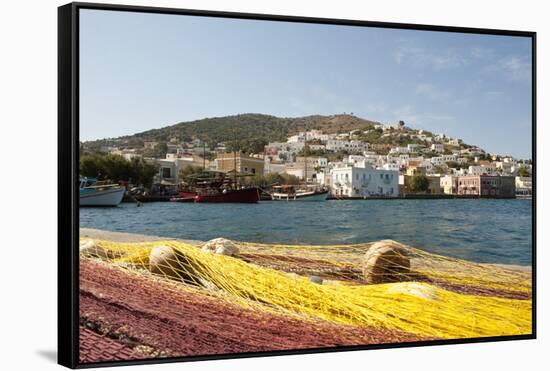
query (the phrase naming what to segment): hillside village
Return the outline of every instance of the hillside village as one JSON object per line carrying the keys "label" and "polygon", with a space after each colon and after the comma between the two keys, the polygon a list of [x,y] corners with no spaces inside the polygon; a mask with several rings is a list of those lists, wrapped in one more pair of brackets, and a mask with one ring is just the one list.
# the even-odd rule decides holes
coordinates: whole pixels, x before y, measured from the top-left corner
{"label": "hillside village", "polygon": [[[238,135],[225,134],[226,140],[217,140],[215,126],[208,132],[189,132],[185,124],[114,139],[81,143],[81,154],[104,154],[123,157],[126,161],[141,159],[158,169],[153,177],[153,184],[176,185],[182,182],[189,169],[196,169],[245,174],[255,177],[277,174],[329,190],[334,198],[390,198],[411,195],[447,195],[497,197],[531,196],[532,161],[517,159],[507,155],[489,154],[482,148],[464,143],[462,139],[409,127],[402,121],[386,124],[361,119],[351,115],[329,116],[314,116],[294,122],[267,116],[271,126],[245,126],[248,130],[237,127]],[[262,117],[254,117],[259,123]],[[281,130],[274,124],[281,124]]]}

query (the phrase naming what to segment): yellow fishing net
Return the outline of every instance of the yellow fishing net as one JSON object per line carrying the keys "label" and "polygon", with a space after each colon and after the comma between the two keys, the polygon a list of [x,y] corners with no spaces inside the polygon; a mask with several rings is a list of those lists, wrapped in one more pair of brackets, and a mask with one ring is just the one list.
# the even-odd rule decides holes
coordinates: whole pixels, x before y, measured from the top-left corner
{"label": "yellow fishing net", "polygon": [[[280,311],[307,319],[315,318],[341,324],[376,327],[399,330],[425,337],[447,339],[507,335],[530,334],[532,323],[531,272],[492,265],[474,263],[433,254],[400,244],[410,263],[406,271],[386,271],[382,274],[398,275],[395,283],[367,284],[364,280],[364,256],[372,244],[329,246],[302,246],[238,243],[239,253],[237,257],[233,257],[204,252],[199,247],[186,243],[170,240],[138,243],[122,243],[106,241],[94,241],[97,247],[86,254],[101,258],[125,269],[149,271],[153,269],[149,260],[153,249],[162,246],[172,253],[154,271],[165,278],[182,282],[182,286],[189,285],[199,286],[241,306],[268,311]],[[307,277],[315,273],[326,280],[322,284],[313,283]]]}

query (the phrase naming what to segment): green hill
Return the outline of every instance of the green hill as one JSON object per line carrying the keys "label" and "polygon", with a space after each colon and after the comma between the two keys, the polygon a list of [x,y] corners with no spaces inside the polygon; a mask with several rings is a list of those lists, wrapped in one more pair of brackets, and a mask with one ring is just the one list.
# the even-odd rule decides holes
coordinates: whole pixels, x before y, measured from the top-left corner
{"label": "green hill", "polygon": [[186,122],[181,122],[174,125],[142,132],[110,140],[105,139],[86,143],[89,145],[108,142],[113,143],[122,142],[138,144],[143,141],[152,141],[165,142],[175,136],[181,141],[187,141],[197,138],[210,144],[237,140],[260,139],[270,142],[277,141],[286,141],[287,137],[296,134],[301,131],[316,129],[321,130],[327,133],[332,133],[371,128],[376,122],[359,118],[355,116],[344,114],[340,115],[324,116],[317,115],[295,118],[282,118],[268,115],[247,113],[231,116],[208,118]]}

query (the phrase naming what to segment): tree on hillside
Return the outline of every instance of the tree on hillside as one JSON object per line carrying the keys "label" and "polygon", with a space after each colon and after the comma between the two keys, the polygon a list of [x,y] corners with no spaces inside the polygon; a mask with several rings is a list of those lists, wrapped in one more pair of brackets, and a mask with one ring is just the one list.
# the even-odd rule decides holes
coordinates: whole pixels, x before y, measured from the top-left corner
{"label": "tree on hillside", "polygon": [[519,172],[518,170],[518,175],[521,177],[530,177],[531,175],[529,171],[526,167],[520,167]]}
{"label": "tree on hillside", "polygon": [[459,163],[455,161],[450,161],[446,163],[449,168],[461,169],[465,169],[469,167],[470,166],[466,163]]}
{"label": "tree on hillside", "polygon": [[179,170],[178,177],[179,179],[183,179],[191,175],[195,174],[200,173],[203,171],[202,167],[189,165]]}
{"label": "tree on hillside", "polygon": [[447,166],[439,165],[435,165],[433,168],[433,172],[437,174],[446,174],[448,169]]}

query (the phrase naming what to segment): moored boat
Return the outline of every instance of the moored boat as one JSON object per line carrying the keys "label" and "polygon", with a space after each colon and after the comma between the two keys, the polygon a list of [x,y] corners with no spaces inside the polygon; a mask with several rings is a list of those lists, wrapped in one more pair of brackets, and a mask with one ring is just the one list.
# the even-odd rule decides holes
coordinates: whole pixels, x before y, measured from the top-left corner
{"label": "moored boat", "polygon": [[175,202],[215,203],[257,203],[260,199],[260,192],[258,188],[254,187],[243,187],[238,185],[235,180],[229,177],[224,172],[204,171],[200,173],[188,176],[182,190],[178,194],[178,196],[171,198],[170,201]]}
{"label": "moored boat", "polygon": [[272,200],[279,201],[325,201],[328,195],[328,190],[324,190],[308,189],[306,186],[306,189],[297,189],[293,186],[276,186],[271,194]]}
{"label": "moored boat", "polygon": [[193,200],[197,203],[255,203],[259,201],[259,190],[253,187],[249,188],[228,190],[216,193],[209,193],[197,194]]}
{"label": "moored boat", "polygon": [[120,204],[125,194],[125,188],[120,186],[117,184],[101,184],[94,179],[85,179],[80,180],[79,199],[79,206],[116,206]]}

